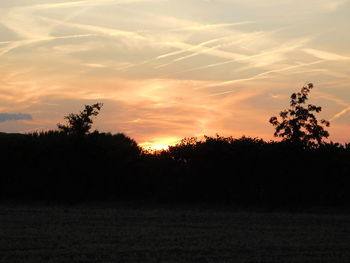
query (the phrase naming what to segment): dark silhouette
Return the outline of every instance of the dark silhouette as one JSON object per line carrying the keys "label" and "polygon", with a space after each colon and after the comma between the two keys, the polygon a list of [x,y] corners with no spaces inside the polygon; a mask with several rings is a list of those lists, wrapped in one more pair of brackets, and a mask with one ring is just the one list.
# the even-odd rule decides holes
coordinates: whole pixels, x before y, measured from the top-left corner
{"label": "dark silhouette", "polygon": [[[283,142],[267,142],[261,139],[244,137],[240,138],[224,137],[185,138],[178,144],[165,151],[150,153],[142,150],[134,140],[123,134],[117,134],[90,132],[92,121],[90,117],[96,116],[102,105],[95,104],[86,108],[79,114],[71,114],[64,132],[62,129],[28,134],[8,134],[0,133],[0,159],[3,172],[0,175],[0,200],[42,200],[52,202],[72,202],[110,200],[150,200],[160,202],[211,202],[273,207],[300,207],[316,205],[330,205],[335,206],[350,205],[350,144],[344,145],[318,141],[324,137],[315,132],[298,137],[294,133],[286,134]],[[296,113],[288,111],[285,125],[303,125],[311,120],[316,125],[315,119],[310,116],[310,111],[321,111],[318,107],[312,105],[305,109],[300,105],[306,101],[310,86],[298,94],[292,95],[292,106]],[[299,116],[295,123],[291,121],[295,115]],[[305,147],[295,147],[301,143]],[[76,126],[74,120],[79,120]],[[304,122],[300,119],[305,116]]]}
{"label": "dark silhouette", "polygon": [[309,83],[303,87],[300,92],[291,94],[290,109],[280,112],[281,122],[275,117],[271,117],[269,121],[276,128],[274,135],[276,137],[282,137],[284,142],[289,142],[295,145],[300,145],[306,147],[313,147],[318,146],[323,143],[323,138],[328,138],[329,134],[324,127],[329,127],[330,123],[323,119],[319,123],[313,112],[318,113],[323,109],[321,107],[310,104],[305,107],[303,106],[308,99],[308,95],[313,87],[313,83]]}
{"label": "dark silhouette", "polygon": [[97,104],[89,105],[85,105],[85,109],[78,114],[74,114],[72,113],[64,117],[64,119],[66,119],[68,123],[65,125],[61,124],[57,124],[59,131],[61,131],[67,134],[83,135],[89,133],[93,122],[92,117],[94,117],[98,115],[103,105],[102,103],[95,103]]}

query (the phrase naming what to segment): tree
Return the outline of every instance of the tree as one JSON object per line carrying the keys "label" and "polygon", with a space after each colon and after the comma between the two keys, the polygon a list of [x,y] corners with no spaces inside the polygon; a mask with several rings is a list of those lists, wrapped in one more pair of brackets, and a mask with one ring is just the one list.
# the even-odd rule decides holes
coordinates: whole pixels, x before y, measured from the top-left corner
{"label": "tree", "polygon": [[279,115],[282,119],[280,122],[277,117],[271,117],[269,121],[275,128],[274,136],[283,138],[283,141],[306,147],[316,147],[323,143],[323,138],[329,138],[329,133],[325,129],[325,127],[329,127],[330,123],[323,119],[319,122],[313,113],[313,112],[318,113],[323,109],[321,107],[310,104],[305,107],[303,106],[308,99],[308,95],[313,87],[313,83],[309,83],[302,87],[300,92],[291,94],[290,109],[282,111]]}
{"label": "tree", "polygon": [[85,109],[78,114],[75,114],[71,113],[63,118],[67,120],[67,124],[63,125],[64,124],[57,124],[59,131],[68,134],[82,135],[87,134],[89,133],[93,122],[92,118],[98,115],[103,105],[102,103],[95,103],[97,104],[89,105],[85,105]]}

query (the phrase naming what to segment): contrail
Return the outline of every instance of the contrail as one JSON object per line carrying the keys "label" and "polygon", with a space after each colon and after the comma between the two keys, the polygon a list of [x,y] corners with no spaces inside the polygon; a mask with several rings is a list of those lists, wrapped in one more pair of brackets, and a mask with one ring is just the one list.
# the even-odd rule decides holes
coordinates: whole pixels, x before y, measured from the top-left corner
{"label": "contrail", "polygon": [[289,70],[298,68],[312,65],[317,64],[324,62],[324,60],[319,60],[309,63],[300,63],[300,64],[287,67],[280,69],[272,70],[261,73],[258,74],[250,78],[234,80],[229,81],[225,81],[221,83],[217,84],[210,84],[206,87],[218,87],[227,86],[234,83],[248,80],[251,80],[263,78],[267,75],[274,73],[277,73],[285,71],[289,71]]}
{"label": "contrail", "polygon": [[[65,36],[58,37],[50,36],[51,31],[57,26],[64,23],[66,21],[71,19],[86,11],[88,7],[84,8],[72,13],[60,21],[57,21],[50,25],[45,28],[39,34],[36,32],[31,32],[22,28],[21,26],[21,22],[27,21],[27,17],[31,18],[35,18],[35,17],[30,10],[37,10],[36,6],[30,6],[32,7],[20,8],[16,8],[11,10],[8,16],[7,26],[20,35],[22,35],[28,39],[21,40],[2,42],[2,44],[10,44],[6,47],[0,50],[0,56],[4,55],[12,50],[26,45],[35,43],[43,41],[48,41],[57,39],[74,38],[78,38],[92,36],[92,34],[80,34]],[[17,25],[15,26],[11,23],[11,19],[17,21]],[[67,4],[73,4],[71,3],[62,3],[58,5]],[[79,1],[80,3],[84,1]],[[77,1],[73,3],[78,3]]]}
{"label": "contrail", "polygon": [[[211,47],[205,47],[207,44],[216,42],[222,39],[223,38],[217,38],[219,39],[215,39],[198,44],[200,45],[192,46],[187,49],[167,54],[166,57],[184,53],[194,51],[197,51],[188,55],[177,58],[168,63],[162,64],[155,67],[157,70],[157,68],[161,68],[175,63],[184,60],[198,55],[210,53],[210,52],[220,48],[224,46],[228,46],[228,43],[224,44],[218,45]],[[237,43],[235,41],[230,43],[231,44]],[[241,54],[237,54],[237,56],[239,55]],[[165,57],[164,55],[161,57]],[[200,50],[198,51],[195,50]],[[230,53],[233,54],[235,53]]]}
{"label": "contrail", "polygon": [[[40,9],[60,8],[74,7],[81,6],[85,6],[92,2],[93,1],[76,1],[74,2],[69,2],[57,3],[45,4],[41,4],[29,6],[27,8],[39,10]],[[101,1],[102,3],[102,0]]]}
{"label": "contrail", "polygon": [[348,112],[350,109],[349,103],[339,98],[335,97],[332,95],[318,91],[314,91],[321,96],[320,97],[322,98],[331,101],[337,104],[338,105],[345,107],[344,109],[337,113],[332,117],[331,117],[329,121],[333,121],[337,119]]}
{"label": "contrail", "polygon": [[14,41],[10,43],[10,45],[2,49],[0,49],[0,56],[2,56],[14,49],[28,45],[40,42],[49,41],[60,39],[64,39],[81,38],[86,37],[95,36],[95,34],[83,34],[79,35],[74,35],[55,37],[45,37],[38,39],[24,40],[18,41]]}
{"label": "contrail", "polygon": [[[98,33],[107,35],[112,36],[127,36],[132,37],[136,39],[140,39],[145,40],[145,37],[142,36],[134,32],[129,31],[125,31],[112,28],[97,26],[84,24],[68,22],[63,22],[64,25],[73,27],[84,30],[98,32]],[[55,19],[49,18],[43,18],[41,19],[54,22],[58,22],[60,21]]]}
{"label": "contrail", "polygon": [[[197,45],[190,46],[189,48],[185,48],[178,51],[168,53],[158,56],[157,59],[159,59],[177,55],[180,54],[198,49],[205,46],[209,44],[215,43],[221,41],[221,40],[230,39],[234,38],[235,37],[230,37],[224,36],[226,37],[215,38],[201,43]],[[243,37],[262,34],[260,33],[262,32],[253,32],[255,33],[245,34],[241,35],[238,40],[235,41],[240,42],[244,41],[245,40],[241,38]],[[235,25],[242,24],[253,23],[253,21],[245,21],[247,22],[234,23],[228,24],[224,24],[227,25]],[[207,25],[209,26],[213,26],[213,27],[218,24],[215,24],[211,25]],[[187,27],[190,28],[192,27]]]}
{"label": "contrail", "polygon": [[[145,1],[152,1],[150,0],[89,0],[87,1],[80,1],[57,3],[44,4],[15,8],[11,10],[2,22],[12,30],[27,39],[22,40],[1,42],[0,44],[8,44],[8,46],[0,50],[0,57],[12,50],[26,45],[44,41],[66,38],[74,38],[92,36],[97,34],[82,34],[60,37],[53,37],[49,35],[55,27],[59,25],[65,25],[74,27],[89,31],[92,31],[109,35],[114,36],[118,35],[131,36],[138,39],[143,38],[135,33],[108,28],[67,22],[93,6],[109,3],[117,3],[115,4]],[[67,16],[62,20],[46,18],[34,15],[33,11],[37,10],[55,8],[67,8],[69,7],[83,7],[83,8],[72,13]],[[52,24],[45,28],[41,26],[37,30],[35,26],[37,21],[37,17]],[[28,26],[28,20],[35,25],[32,27]]]}
{"label": "contrail", "polygon": [[[224,47],[228,47],[228,46],[236,44],[241,42],[241,40],[235,40],[237,41],[233,41],[225,43],[211,47],[203,49],[201,51],[185,56],[176,59],[172,62],[177,62],[183,60],[199,55],[209,53],[210,51],[218,49]],[[241,54],[242,58],[246,55]]]}
{"label": "contrail", "polygon": [[204,25],[200,25],[178,28],[170,30],[171,31],[197,31],[214,29],[226,27],[230,27],[240,25],[242,25],[256,23],[256,21],[244,21],[240,22],[230,23],[212,24]]}
{"label": "contrail", "polygon": [[[239,43],[242,40],[235,40],[237,41],[233,41],[226,43],[225,43],[211,47],[204,47],[203,43],[207,43],[205,42],[187,50],[183,51],[173,52],[178,54],[190,51],[199,50],[199,51],[193,53],[185,56],[180,57],[168,63],[160,65],[154,68],[159,68],[167,66],[183,60],[187,59],[200,55],[204,54],[208,54],[211,55],[210,52],[218,49]],[[244,55],[235,53],[231,53],[231,54],[235,54],[238,56],[246,56]],[[216,40],[215,42],[220,39],[214,39]],[[212,41],[208,41],[206,42],[210,42]],[[223,37],[226,38],[228,37]]]}
{"label": "contrail", "polygon": [[[242,34],[238,37],[234,36],[226,37],[228,36],[213,39],[202,42],[196,45],[194,45],[182,42],[165,42],[159,43],[166,46],[174,47],[180,49],[177,51],[171,52],[160,55],[153,59],[148,60],[142,63],[143,64],[162,59],[169,57],[174,56],[188,52],[195,52],[192,54],[188,55],[188,58],[194,56],[199,55],[202,53],[210,53],[210,55],[217,55],[220,57],[226,56],[224,57],[230,56],[231,59],[234,54],[236,59],[241,58],[246,55],[233,53],[222,51],[218,54],[211,53],[211,51],[219,48],[219,45],[212,47],[206,47],[207,45],[215,43],[224,40],[228,39],[239,38],[237,40],[226,43],[221,44],[220,47],[223,47],[227,45],[231,45],[235,43],[240,43],[246,41],[247,37],[254,38],[262,34],[262,32],[255,32],[251,33]],[[162,68],[172,64],[183,59],[187,59],[187,55],[176,59],[167,63],[162,64],[154,67],[156,69]],[[139,63],[134,66],[140,65]],[[197,51],[201,49],[203,51]]]}
{"label": "contrail", "polygon": [[224,51],[212,49],[208,47],[204,47],[202,44],[201,46],[197,45],[196,46],[189,44],[181,42],[164,42],[164,44],[170,46],[178,48],[186,51],[190,50],[190,51],[198,49],[206,52],[213,56],[224,58],[237,59],[242,59],[246,57],[248,56],[236,53]]}
{"label": "contrail", "polygon": [[239,57],[222,62],[215,63],[198,67],[186,70],[173,73],[173,75],[174,75],[191,72],[206,69],[225,65],[230,64],[236,62],[238,62],[250,60],[272,54],[285,53],[294,50],[298,48],[304,44],[304,43],[309,41],[309,39],[305,39],[307,40],[304,40],[299,43],[292,45],[284,45],[288,47],[277,48],[269,51],[266,51],[258,54],[249,56],[245,55],[241,55],[241,57]]}
{"label": "contrail", "polygon": [[305,49],[301,50],[303,51],[314,56],[315,57],[326,60],[333,61],[339,61],[350,60],[350,57],[348,57],[336,54],[337,53],[332,53],[327,51],[323,51],[314,49]]}
{"label": "contrail", "polygon": [[330,122],[335,120],[342,116],[343,115],[350,111],[350,106],[347,107],[338,113],[336,114],[329,120]]}
{"label": "contrail", "polygon": [[[86,1],[82,1],[66,2],[59,3],[41,4],[29,6],[28,8],[39,9],[63,8],[71,7],[90,6],[99,6],[103,4],[109,4],[107,3],[116,4],[123,4],[139,2],[151,2],[156,0],[87,0]],[[157,0],[157,1],[161,1],[159,0]]]}
{"label": "contrail", "polygon": [[[228,37],[219,37],[221,38],[217,38],[207,41],[203,42],[197,45],[191,45],[187,44],[188,46],[181,50],[164,54],[157,57],[157,59],[160,59],[176,55],[191,51],[198,49],[209,44],[211,44],[219,41],[223,39],[225,39]],[[170,42],[164,42],[167,43],[172,43]]]}
{"label": "contrail", "polygon": [[[225,81],[217,84],[209,84],[205,86],[200,88],[195,88],[197,89],[201,89],[213,87],[222,87],[237,83],[242,82],[260,79],[267,78],[268,75],[273,73],[277,73],[285,71],[288,71],[292,69],[308,66],[321,63],[325,61],[323,60],[319,60],[309,63],[304,63],[287,67],[280,69],[272,70],[261,73],[249,78],[237,79],[229,81]],[[226,94],[233,92],[235,91],[233,90],[229,90],[227,91],[221,92],[210,95],[211,96],[216,96]]]}

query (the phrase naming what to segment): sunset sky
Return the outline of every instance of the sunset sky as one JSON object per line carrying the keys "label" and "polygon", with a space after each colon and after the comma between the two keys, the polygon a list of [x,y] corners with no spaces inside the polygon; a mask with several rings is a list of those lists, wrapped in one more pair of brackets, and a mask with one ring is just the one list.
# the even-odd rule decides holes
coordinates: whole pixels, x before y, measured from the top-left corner
{"label": "sunset sky", "polygon": [[350,142],[350,1],[345,0],[107,0],[57,1],[53,0],[0,0],[0,132],[23,132],[52,129],[69,113],[81,110],[84,104],[103,102],[104,106],[93,127],[99,130],[112,133],[123,132],[146,147],[172,144],[185,137],[219,134],[225,136],[239,137],[243,135],[273,140],[273,128],[268,122],[269,117],[288,107],[290,94],[298,90],[307,82],[315,83],[310,102],[323,107],[320,117],[331,121],[330,134],[333,141]]}

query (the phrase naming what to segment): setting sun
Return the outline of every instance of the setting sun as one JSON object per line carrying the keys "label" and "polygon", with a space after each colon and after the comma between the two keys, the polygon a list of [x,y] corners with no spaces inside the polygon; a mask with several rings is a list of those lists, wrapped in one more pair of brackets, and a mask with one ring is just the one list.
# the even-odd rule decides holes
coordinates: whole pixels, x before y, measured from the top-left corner
{"label": "setting sun", "polygon": [[181,140],[178,138],[159,138],[161,139],[156,139],[153,141],[142,143],[140,145],[143,149],[151,151],[156,151],[167,150],[169,147],[170,146],[176,145]]}

